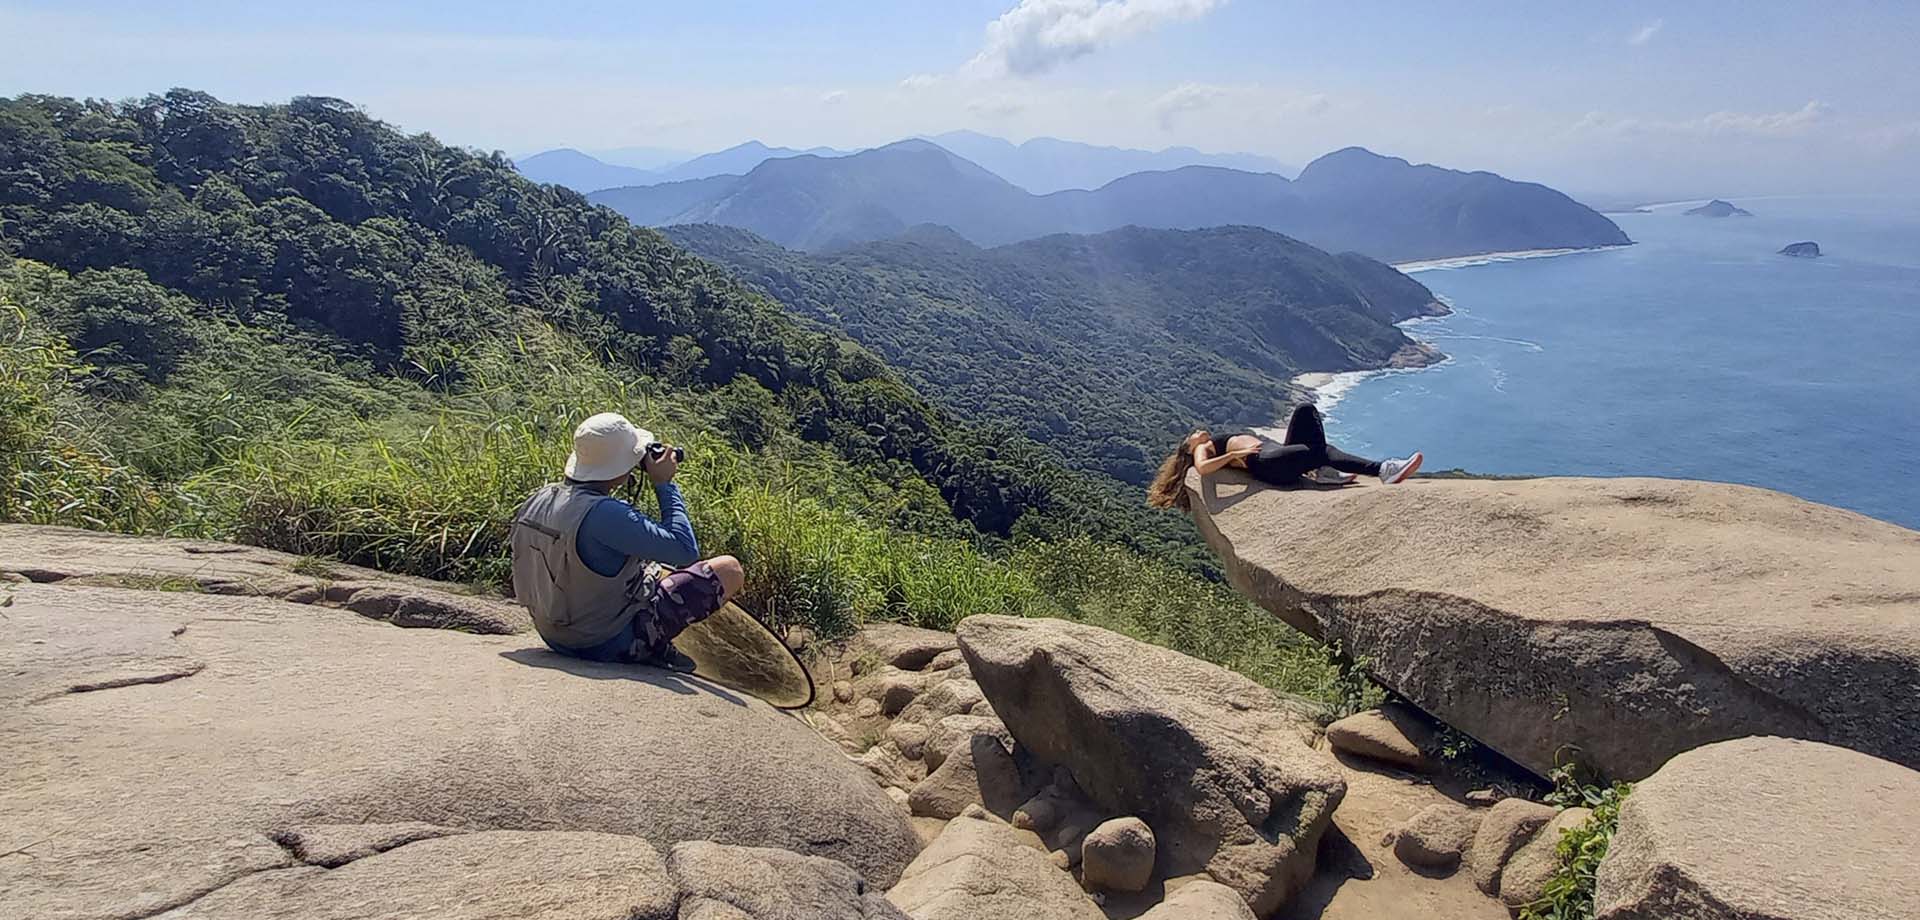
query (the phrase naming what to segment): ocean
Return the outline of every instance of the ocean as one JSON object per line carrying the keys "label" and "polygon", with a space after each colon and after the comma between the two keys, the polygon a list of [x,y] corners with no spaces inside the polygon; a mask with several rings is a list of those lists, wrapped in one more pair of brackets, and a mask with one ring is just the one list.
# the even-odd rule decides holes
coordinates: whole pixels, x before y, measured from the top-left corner
{"label": "ocean", "polygon": [[[1379,456],[1424,450],[1427,471],[1459,468],[1479,473],[1681,477],[1758,485],[1920,529],[1920,206],[1920,199],[1737,198],[1755,217],[1712,219],[1682,215],[1694,202],[1657,206],[1649,213],[1609,214],[1637,243],[1631,247],[1527,258],[1485,258],[1402,266],[1454,307],[1453,316],[1405,323],[1408,334],[1442,349],[1449,361],[1420,370],[1341,375],[1316,381],[1332,439],[1353,452]],[[1776,254],[1786,243],[1815,240],[1825,255],[1805,260]]]}

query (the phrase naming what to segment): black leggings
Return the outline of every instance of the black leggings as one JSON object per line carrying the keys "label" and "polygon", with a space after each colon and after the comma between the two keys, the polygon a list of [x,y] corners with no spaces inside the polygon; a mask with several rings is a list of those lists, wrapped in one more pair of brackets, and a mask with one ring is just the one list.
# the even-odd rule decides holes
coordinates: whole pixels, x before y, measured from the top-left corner
{"label": "black leggings", "polygon": [[1323,466],[1329,466],[1343,473],[1379,476],[1381,464],[1345,452],[1327,443],[1322,418],[1316,406],[1303,403],[1292,412],[1282,444],[1264,443],[1257,455],[1245,458],[1248,471],[1255,479],[1274,485],[1294,485],[1300,478]]}

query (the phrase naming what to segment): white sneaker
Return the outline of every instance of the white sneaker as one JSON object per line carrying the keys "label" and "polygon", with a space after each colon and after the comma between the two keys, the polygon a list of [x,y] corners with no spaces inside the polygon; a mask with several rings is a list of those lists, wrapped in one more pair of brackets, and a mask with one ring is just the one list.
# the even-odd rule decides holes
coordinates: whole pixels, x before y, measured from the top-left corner
{"label": "white sneaker", "polygon": [[1358,480],[1358,475],[1343,473],[1330,467],[1321,467],[1303,477],[1310,482],[1317,485],[1337,486],[1350,484]]}
{"label": "white sneaker", "polygon": [[1423,456],[1420,452],[1416,452],[1404,460],[1397,459],[1382,460],[1380,478],[1383,483],[1389,485],[1401,483],[1418,471],[1423,461]]}

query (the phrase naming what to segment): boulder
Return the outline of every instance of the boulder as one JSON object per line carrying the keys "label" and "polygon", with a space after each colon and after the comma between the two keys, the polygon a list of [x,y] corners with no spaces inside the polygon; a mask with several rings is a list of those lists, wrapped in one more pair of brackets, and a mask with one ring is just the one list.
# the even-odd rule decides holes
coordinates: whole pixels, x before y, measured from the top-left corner
{"label": "boulder", "polygon": [[705,842],[687,842],[673,846],[667,859],[668,870],[681,891],[680,916],[685,919],[707,903],[722,904],[750,920],[903,920],[906,916],[844,864],[820,857],[806,856],[779,849],[731,846]]}
{"label": "boulder", "polygon": [[1393,850],[1397,858],[1407,865],[1430,870],[1449,871],[1457,866],[1473,841],[1482,816],[1464,806],[1449,803],[1432,805],[1422,810],[1391,832]]}
{"label": "boulder", "polygon": [[923,749],[923,757],[929,770],[938,769],[949,752],[957,745],[982,732],[994,734],[1006,744],[1011,745],[1012,737],[1000,719],[991,716],[956,715],[946,717],[933,724]]}
{"label": "boulder", "polygon": [[1254,914],[1237,892],[1213,881],[1202,879],[1185,884],[1171,893],[1160,903],[1141,915],[1137,920],[1255,920]]}
{"label": "boulder", "polygon": [[1025,844],[1018,830],[987,817],[961,817],[951,820],[944,831],[902,872],[899,883],[888,892],[887,899],[915,920],[1106,920],[1101,910],[1089,899],[1070,875],[1056,867],[1043,852]]}
{"label": "boulder", "polygon": [[1420,772],[1430,771],[1433,766],[1424,749],[1432,742],[1433,732],[1416,714],[1397,704],[1389,704],[1381,708],[1357,713],[1329,724],[1325,730],[1328,741],[1335,749],[1345,753]]}
{"label": "boulder", "polygon": [[924,766],[918,762],[909,760],[889,741],[874,746],[854,757],[852,761],[866,768],[881,786],[911,788],[927,777]]}
{"label": "boulder", "polygon": [[942,681],[934,685],[904,708],[899,714],[900,720],[930,725],[950,716],[966,714],[985,699],[980,686],[973,680],[956,679]]}
{"label": "boulder", "polygon": [[949,819],[960,814],[967,806],[977,804],[998,815],[1010,815],[1023,799],[1020,773],[1011,754],[995,734],[981,730],[955,746],[937,769],[911,788],[908,804],[913,815]]}
{"label": "boulder", "polygon": [[[446,630],[399,630],[343,611],[258,597],[31,583],[15,588],[0,637],[0,725],[10,781],[0,792],[0,851],[26,849],[0,862],[0,916],[59,918],[153,915],[251,875],[298,866],[296,851],[275,841],[312,841],[315,854],[395,847],[299,883],[324,893],[405,853],[410,860],[490,846],[478,833],[395,844],[431,827],[522,832],[542,851],[568,834],[590,832],[664,848],[687,839],[779,847],[843,861],[876,885],[890,884],[918,848],[906,816],[856,764],[794,717],[705,681],[656,669],[576,661],[531,645],[527,636],[486,636]],[[589,870],[596,864],[569,856],[538,865],[544,883]],[[487,892],[466,878],[457,891],[481,899]],[[417,871],[424,892],[439,876]]]}
{"label": "boulder", "polygon": [[1191,513],[1237,588],[1287,623],[1368,659],[1372,676],[1420,708],[1543,776],[1560,750],[1576,751],[1605,776],[1639,780],[1677,753],[1716,741],[1760,733],[1826,741],[1920,768],[1920,609],[1920,533],[1750,486],[1653,479],[1416,480],[1398,487],[1276,490],[1229,472],[1186,481]]}
{"label": "boulder", "polygon": [[1520,798],[1506,798],[1494,804],[1480,821],[1469,852],[1468,861],[1476,887],[1485,894],[1498,895],[1502,870],[1514,853],[1534,837],[1558,812],[1554,807]]}
{"label": "boulder", "polygon": [[1920,824],[1920,773],[1861,753],[1814,742],[1758,737],[1714,744],[1676,756],[1627,797],[1608,853],[1597,871],[1596,908],[1600,920],[1651,920],[1678,916],[1706,920],[1828,920],[1920,917],[1920,872],[1916,871],[1914,835]]}
{"label": "boulder", "polygon": [[1153,827],[1157,840],[1157,871],[1163,878],[1205,872],[1240,893],[1257,914],[1270,914],[1312,875],[1319,839],[1347,788],[1339,766],[1309,746],[1311,720],[1265,688],[1226,669],[1091,626],[1059,620],[974,615],[960,623],[958,640],[976,679],[1018,743],[1044,761],[1066,767],[1081,790],[1108,813],[1139,816]]}
{"label": "boulder", "polygon": [[[333,869],[304,866],[264,869],[236,876],[220,885],[174,899],[181,906],[153,915],[160,920],[396,920],[415,917],[473,920],[513,917],[543,920],[676,920],[677,889],[659,853],[644,839],[628,835],[558,831],[489,831],[419,841],[365,857]],[[100,908],[77,897],[73,905],[57,914],[8,912],[8,916],[78,916],[82,907]]]}
{"label": "boulder", "polygon": [[1150,828],[1138,818],[1124,817],[1106,821],[1087,834],[1081,845],[1083,881],[1091,887],[1116,892],[1137,892],[1145,888],[1151,880],[1155,861],[1155,838]]}
{"label": "boulder", "polygon": [[1560,865],[1557,849],[1564,832],[1582,826],[1591,816],[1591,810],[1583,807],[1573,807],[1561,811],[1508,859],[1500,874],[1499,893],[1501,901],[1513,909],[1538,901],[1544,894],[1547,883],[1559,871]]}
{"label": "boulder", "polygon": [[863,628],[860,635],[863,643],[888,665],[908,671],[918,671],[926,667],[939,653],[957,648],[954,634],[891,623],[874,623]]}
{"label": "boulder", "polygon": [[922,757],[929,733],[927,726],[905,721],[896,723],[888,728],[887,737],[905,758],[918,760]]}
{"label": "boulder", "polygon": [[881,712],[890,717],[897,716],[912,703],[924,688],[925,680],[919,674],[900,671],[889,666],[878,675],[872,686],[872,697],[879,702]]}

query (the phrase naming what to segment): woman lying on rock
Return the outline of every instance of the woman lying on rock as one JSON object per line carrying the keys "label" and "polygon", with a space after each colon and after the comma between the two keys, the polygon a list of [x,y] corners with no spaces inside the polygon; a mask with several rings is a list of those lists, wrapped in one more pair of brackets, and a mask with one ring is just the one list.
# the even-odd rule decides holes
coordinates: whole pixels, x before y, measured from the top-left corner
{"label": "woman lying on rock", "polygon": [[1228,467],[1240,468],[1260,482],[1281,486],[1296,485],[1305,480],[1320,484],[1347,484],[1360,475],[1376,476],[1385,484],[1398,484],[1417,472],[1424,457],[1419,451],[1404,459],[1372,461],[1345,452],[1327,442],[1320,411],[1313,404],[1302,404],[1293,410],[1283,440],[1277,443],[1255,434],[1214,435],[1202,428],[1191,433],[1162,465],[1149,489],[1149,504],[1160,508],[1185,507],[1183,484],[1189,469],[1196,469],[1204,477]]}

